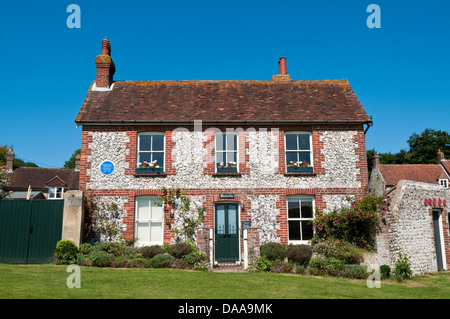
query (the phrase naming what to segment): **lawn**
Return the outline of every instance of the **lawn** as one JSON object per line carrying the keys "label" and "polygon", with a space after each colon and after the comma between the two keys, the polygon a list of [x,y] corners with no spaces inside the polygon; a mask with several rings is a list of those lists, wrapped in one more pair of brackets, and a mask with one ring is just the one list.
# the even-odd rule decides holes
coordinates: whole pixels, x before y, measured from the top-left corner
{"label": "lawn", "polygon": [[66,282],[71,273],[67,272],[67,266],[49,264],[39,265],[14,265],[0,264],[0,299],[322,299],[326,298],[341,299],[450,299],[450,273],[446,272],[415,277],[411,280],[400,282],[392,280],[381,281],[381,288],[368,288],[365,280],[353,280],[340,278],[268,273],[226,273],[191,271],[172,269],[128,268],[124,269],[112,268],[81,267],[81,288],[68,288]]}

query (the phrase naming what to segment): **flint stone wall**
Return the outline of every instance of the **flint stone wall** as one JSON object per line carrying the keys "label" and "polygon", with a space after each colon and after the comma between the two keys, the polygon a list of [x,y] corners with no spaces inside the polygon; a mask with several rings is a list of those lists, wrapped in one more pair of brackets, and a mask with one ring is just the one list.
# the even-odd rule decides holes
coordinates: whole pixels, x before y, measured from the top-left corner
{"label": "flint stone wall", "polygon": [[[125,157],[130,153],[126,146],[130,139],[125,132],[88,132],[93,141],[88,145],[92,155],[88,156],[88,162],[91,168],[86,171],[90,179],[85,189],[160,189],[164,186],[168,188],[178,187],[184,189],[241,188],[245,189],[253,187],[264,188],[358,188],[362,186],[357,177],[361,170],[357,167],[358,157],[355,153],[355,149],[359,145],[354,139],[355,131],[324,131],[321,138],[325,146],[320,150],[324,158],[322,165],[325,169],[325,175],[294,177],[274,173],[278,166],[278,135],[283,133],[268,131],[261,131],[249,132],[248,136],[249,146],[245,151],[249,159],[245,165],[250,168],[250,174],[244,174],[239,178],[216,178],[210,175],[204,175],[203,170],[206,166],[205,158],[208,150],[204,147],[205,135],[200,132],[189,132],[185,131],[175,132],[172,139],[175,145],[171,152],[173,161],[172,165],[176,170],[176,175],[169,175],[164,178],[138,178],[132,175],[125,175],[125,169],[129,168]],[[115,171],[110,175],[103,175],[99,168],[101,163],[106,160],[112,161],[115,165]]]}
{"label": "flint stone wall", "polygon": [[[402,180],[397,185],[396,189],[390,195],[392,199],[390,210],[387,213],[387,225],[389,237],[389,252],[380,252],[390,256],[390,264],[393,269],[399,252],[407,256],[411,264],[413,275],[428,273],[437,271],[437,262],[435,248],[431,207],[424,204],[424,198],[438,198],[445,199],[449,203],[449,192],[439,185]],[[446,216],[444,216],[441,227],[446,227]],[[448,254],[448,238],[444,232],[444,238],[447,237],[446,249]],[[448,226],[445,231],[448,233]]]}
{"label": "flint stone wall", "polygon": [[[248,147],[240,157],[247,157],[245,164],[249,170],[249,174],[243,174],[239,178],[231,177],[214,177],[203,173],[207,166],[208,152],[214,146],[207,143],[207,136],[202,132],[182,130],[173,132],[172,139],[174,146],[172,150],[165,149],[172,159],[172,166],[176,171],[175,175],[168,175],[162,178],[144,178],[125,174],[125,170],[130,168],[126,158],[131,154],[127,148],[130,138],[125,131],[87,131],[92,141],[87,145],[91,155],[87,157],[87,166],[86,175],[90,178],[86,185],[86,190],[128,190],[173,188],[188,189],[241,189],[250,193],[252,189],[273,188],[288,189],[292,188],[341,189],[354,189],[361,188],[360,173],[358,166],[359,157],[355,151],[359,146],[355,137],[358,131],[348,130],[340,130],[324,131],[320,133],[320,141],[324,147],[314,151],[315,155],[320,155],[323,160],[320,164],[326,173],[313,176],[287,176],[277,173],[279,164],[279,137],[283,132],[263,129],[245,132]],[[249,195],[248,199],[251,203],[250,212],[253,226],[259,227],[261,244],[271,241],[281,241],[276,232],[281,228],[277,217],[280,213],[275,204],[280,201],[279,195]],[[326,212],[348,205],[347,195],[324,195],[323,200],[326,204]],[[112,161],[116,167],[111,175],[103,175],[99,168],[101,163],[106,160]],[[117,204],[123,209],[125,198]],[[124,222],[117,221],[122,230]]]}

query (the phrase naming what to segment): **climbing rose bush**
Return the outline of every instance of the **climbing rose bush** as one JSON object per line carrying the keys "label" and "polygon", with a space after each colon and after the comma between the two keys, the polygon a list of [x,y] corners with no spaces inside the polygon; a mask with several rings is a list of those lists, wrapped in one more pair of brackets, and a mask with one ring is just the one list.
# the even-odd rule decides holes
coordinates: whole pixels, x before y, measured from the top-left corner
{"label": "climbing rose bush", "polygon": [[371,195],[367,195],[360,199],[352,201],[350,207],[330,212],[326,214],[318,211],[313,222],[315,233],[313,240],[313,244],[326,239],[339,239],[353,244],[368,251],[373,251],[375,246],[375,238],[378,221],[378,212],[387,210],[389,206],[388,198],[378,197]]}

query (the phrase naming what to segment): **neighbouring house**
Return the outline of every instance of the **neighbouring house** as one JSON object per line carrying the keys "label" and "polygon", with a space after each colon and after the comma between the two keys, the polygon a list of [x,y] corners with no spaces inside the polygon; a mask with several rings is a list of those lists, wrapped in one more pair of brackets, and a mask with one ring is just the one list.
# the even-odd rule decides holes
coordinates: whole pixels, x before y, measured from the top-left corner
{"label": "neighbouring house", "polygon": [[413,273],[420,274],[446,269],[450,263],[450,235],[448,205],[450,201],[449,185],[450,161],[445,159],[444,154],[438,149],[437,160],[438,164],[380,164],[379,158],[375,153],[374,164],[369,185],[369,191],[376,194],[386,196],[390,198],[391,203],[384,215],[382,231],[377,235],[377,249],[381,263],[394,265],[399,252],[406,255],[410,260]]}
{"label": "neighbouring house", "polygon": [[63,199],[65,191],[72,190],[77,190],[79,186],[79,164],[80,156],[76,160],[76,169],[70,169],[45,168],[39,167],[22,167],[13,168],[14,152],[10,148],[7,153],[7,158],[8,182],[5,188],[5,199],[11,199],[28,198],[35,199]]}
{"label": "neighbouring house", "polygon": [[114,81],[115,65],[110,55],[111,47],[108,38],[102,41],[102,54],[96,57],[97,76],[90,88],[75,121],[82,129],[80,176],[80,189],[105,207],[114,204],[114,214],[105,213],[125,239],[137,239],[138,246],[168,243],[178,239],[176,231],[186,226],[186,221],[175,213],[164,209],[157,203],[163,189],[182,189],[191,199],[190,220],[197,218],[198,208],[205,208],[203,226],[214,230],[213,252],[215,261],[240,261],[243,251],[242,227],[257,227],[261,244],[272,241],[297,244],[306,243],[313,237],[312,223],[316,210],[329,211],[348,204],[347,198],[363,196],[368,187],[365,134],[372,123],[347,80],[330,80],[302,81],[292,80],[286,69],[286,58],[281,58],[278,63],[278,73],[266,81]]}

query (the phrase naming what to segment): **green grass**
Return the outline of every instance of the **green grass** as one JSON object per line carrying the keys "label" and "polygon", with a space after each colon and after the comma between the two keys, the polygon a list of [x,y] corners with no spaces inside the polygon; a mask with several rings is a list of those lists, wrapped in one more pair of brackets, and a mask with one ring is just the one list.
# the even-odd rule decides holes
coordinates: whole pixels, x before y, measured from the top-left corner
{"label": "green grass", "polygon": [[336,298],[355,299],[376,298],[391,299],[450,299],[450,276],[448,272],[415,277],[411,280],[401,282],[386,280],[381,282],[381,288],[368,288],[365,280],[352,280],[340,278],[268,273],[227,273],[188,271],[173,269],[161,269],[129,268],[125,269],[86,267],[81,267],[81,288],[68,288],[65,281],[72,273],[66,272],[67,266],[47,264],[43,265],[14,265],[0,264],[0,299],[127,299],[303,299]]}

